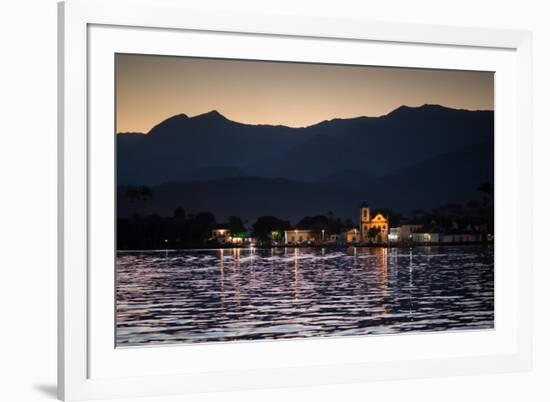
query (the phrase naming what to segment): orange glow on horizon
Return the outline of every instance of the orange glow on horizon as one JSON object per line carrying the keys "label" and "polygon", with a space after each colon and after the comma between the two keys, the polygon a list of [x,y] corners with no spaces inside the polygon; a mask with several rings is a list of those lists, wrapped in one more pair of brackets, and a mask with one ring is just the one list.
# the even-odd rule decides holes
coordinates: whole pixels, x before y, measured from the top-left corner
{"label": "orange glow on horizon", "polygon": [[336,65],[158,56],[117,54],[115,59],[116,71],[116,132],[147,132],[155,125],[167,118],[182,113],[192,117],[215,109],[231,120],[243,123],[284,125],[292,127],[303,127],[334,118],[349,118],[361,116],[379,116],[387,114],[401,105],[418,106],[425,104],[438,104],[449,107],[476,110],[493,110],[493,72],[481,72]]}

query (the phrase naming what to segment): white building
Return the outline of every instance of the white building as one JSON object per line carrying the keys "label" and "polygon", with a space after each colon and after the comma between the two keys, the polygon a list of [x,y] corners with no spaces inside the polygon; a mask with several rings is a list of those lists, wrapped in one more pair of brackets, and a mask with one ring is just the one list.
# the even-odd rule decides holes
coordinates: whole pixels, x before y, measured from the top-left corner
{"label": "white building", "polygon": [[397,227],[393,228],[390,228],[390,230],[388,236],[388,241],[392,243],[401,241],[401,227]]}
{"label": "white building", "polygon": [[285,244],[295,244],[312,243],[316,241],[316,239],[312,230],[303,230],[296,229],[292,230],[286,230],[284,233]]}
{"label": "white building", "polygon": [[440,239],[442,235],[439,233],[414,232],[413,232],[412,235],[412,241],[416,243],[436,243],[440,242]]}
{"label": "white building", "polygon": [[388,236],[388,240],[391,242],[399,242],[403,241],[412,240],[412,234],[423,226],[419,224],[403,224],[403,225],[396,227],[390,229]]}
{"label": "white building", "polygon": [[443,243],[461,243],[476,242],[480,242],[484,240],[484,236],[482,234],[474,233],[468,233],[464,234],[445,234],[441,235],[440,242]]}
{"label": "white building", "polygon": [[251,242],[252,238],[249,237],[245,238],[238,236],[234,236],[230,230],[226,228],[218,228],[212,230],[212,235],[211,240],[216,240],[220,244],[227,245],[232,244],[236,245],[240,245]]}
{"label": "white building", "polygon": [[346,233],[346,243],[354,244],[356,243],[360,243],[361,239],[361,235],[360,231],[356,228],[349,230]]}

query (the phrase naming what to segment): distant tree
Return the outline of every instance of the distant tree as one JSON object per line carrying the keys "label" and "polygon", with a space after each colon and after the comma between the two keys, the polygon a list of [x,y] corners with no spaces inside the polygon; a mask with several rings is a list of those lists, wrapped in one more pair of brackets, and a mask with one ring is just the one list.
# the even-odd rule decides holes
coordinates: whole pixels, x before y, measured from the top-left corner
{"label": "distant tree", "polygon": [[173,218],[168,220],[166,223],[170,228],[170,238],[172,241],[171,247],[175,248],[184,248],[186,243],[188,225],[187,224],[185,210],[181,207],[174,209]]}
{"label": "distant tree", "polygon": [[329,219],[325,216],[320,215],[311,217],[311,216],[302,218],[297,224],[298,228],[303,229],[311,230],[320,233],[323,229],[328,233],[329,228],[330,224]]}
{"label": "distant tree", "polygon": [[466,203],[466,206],[471,209],[478,209],[481,205],[479,201],[477,200],[471,200]]}
{"label": "distant tree", "polygon": [[349,230],[354,228],[355,226],[355,225],[352,220],[348,219],[345,219],[342,223],[342,228],[345,230]]}
{"label": "distant tree", "polygon": [[381,233],[380,228],[375,227],[371,227],[367,232],[367,236],[371,241],[375,239]]}
{"label": "distant tree", "polygon": [[196,244],[204,243],[207,239],[211,237],[212,230],[215,224],[215,218],[213,214],[209,212],[200,212],[195,215],[191,223],[192,229],[192,241]]}
{"label": "distant tree", "polygon": [[262,216],[257,219],[257,221],[252,225],[253,231],[252,235],[258,239],[262,241],[266,241],[270,239],[272,232],[277,231],[282,231],[290,229],[290,222],[279,219],[273,216]]}
{"label": "distant tree", "polygon": [[244,234],[246,231],[243,221],[240,217],[234,216],[230,216],[228,219],[228,229],[234,234],[232,235]]}
{"label": "distant tree", "polygon": [[430,220],[430,217],[428,212],[423,209],[416,209],[412,211],[412,214],[411,223],[419,224],[423,224]]}
{"label": "distant tree", "polygon": [[389,209],[384,208],[379,210],[382,214],[383,215],[388,218],[389,222],[389,223],[392,227],[397,226],[405,219],[405,217],[399,213]]}
{"label": "distant tree", "polygon": [[284,235],[283,231],[277,230],[274,231],[273,230],[269,236],[269,239],[275,242],[278,242],[282,240],[284,236]]}
{"label": "distant tree", "polygon": [[182,207],[179,207],[175,209],[173,215],[176,221],[185,221],[186,216],[185,211]]}
{"label": "distant tree", "polygon": [[328,223],[329,227],[328,232],[330,234],[339,234],[346,230],[345,229],[345,223],[339,218],[334,219],[329,217]]}
{"label": "distant tree", "polygon": [[494,197],[494,191],[493,184],[489,182],[483,182],[477,189],[477,191],[481,193],[483,206],[486,207],[490,204],[492,204],[491,200],[492,201]]}
{"label": "distant tree", "polygon": [[338,234],[346,230],[354,227],[353,221],[349,220],[343,221],[339,218],[335,218],[333,211],[329,211],[326,216],[322,215],[312,216],[308,216],[303,218],[297,223],[297,227],[301,229],[306,229],[311,230],[315,232],[320,233],[324,230],[326,235],[333,234]]}

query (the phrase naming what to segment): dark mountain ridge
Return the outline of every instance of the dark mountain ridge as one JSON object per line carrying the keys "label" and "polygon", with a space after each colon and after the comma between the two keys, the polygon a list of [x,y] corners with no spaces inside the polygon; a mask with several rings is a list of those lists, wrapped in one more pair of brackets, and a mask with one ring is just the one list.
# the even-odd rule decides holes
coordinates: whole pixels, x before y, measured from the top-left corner
{"label": "dark mountain ridge", "polygon": [[402,169],[398,169],[382,177],[365,176],[355,171],[340,171],[317,182],[306,182],[282,178],[252,177],[228,177],[168,183],[151,187],[152,197],[145,202],[133,200],[127,196],[127,186],[121,186],[118,190],[118,217],[128,217],[135,213],[143,215],[153,213],[170,216],[177,207],[182,207],[189,213],[211,211],[220,222],[235,214],[253,223],[261,215],[273,215],[295,222],[305,216],[334,212],[338,216],[356,221],[358,205],[364,200],[368,200],[370,205],[380,208],[388,208],[406,215],[416,209],[430,209],[449,203],[462,203],[477,197],[477,187],[485,181],[493,182],[493,150],[492,141],[440,155]]}
{"label": "dark mountain ridge", "polygon": [[[140,133],[126,133],[117,135],[117,182],[121,185],[156,185],[166,182],[194,180],[199,172],[204,172],[213,167],[225,167],[239,171],[243,176],[284,177],[295,180],[314,182],[340,171],[351,170],[366,176],[384,176],[401,167],[409,166],[432,157],[468,146],[492,141],[493,131],[493,111],[473,111],[453,109],[437,105],[425,105],[420,107],[401,107],[384,116],[329,120],[303,128],[269,125],[252,125],[232,121],[215,111],[192,117],[182,114],[168,118],[151,129],[147,135]],[[217,171],[214,177],[219,178],[221,173]]]}

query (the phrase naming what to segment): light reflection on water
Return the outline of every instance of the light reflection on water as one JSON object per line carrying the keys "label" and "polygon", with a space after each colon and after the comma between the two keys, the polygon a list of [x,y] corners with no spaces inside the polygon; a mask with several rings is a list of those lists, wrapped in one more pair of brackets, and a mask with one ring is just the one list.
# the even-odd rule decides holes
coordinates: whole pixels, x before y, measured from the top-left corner
{"label": "light reflection on water", "polygon": [[398,333],[408,331],[432,331],[494,328],[493,246],[454,246],[456,247],[391,248],[310,249],[306,248],[199,250],[163,253],[118,252],[117,260],[117,346],[170,343],[192,343],[201,342]]}

